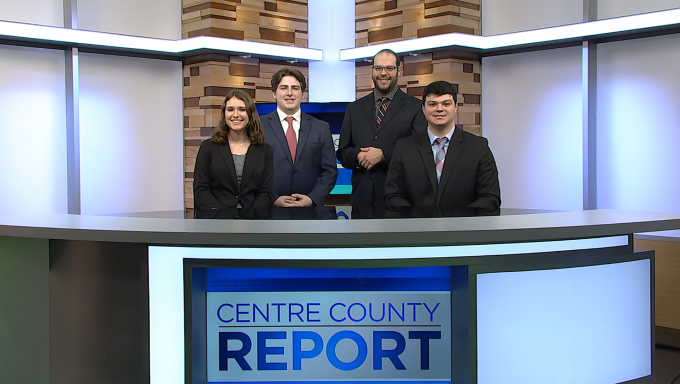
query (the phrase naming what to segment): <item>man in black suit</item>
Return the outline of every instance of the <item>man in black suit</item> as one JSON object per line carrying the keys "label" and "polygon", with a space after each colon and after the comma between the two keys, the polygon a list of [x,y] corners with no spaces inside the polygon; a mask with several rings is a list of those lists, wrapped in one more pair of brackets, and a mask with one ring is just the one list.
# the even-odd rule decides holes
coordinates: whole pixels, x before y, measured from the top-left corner
{"label": "man in black suit", "polygon": [[487,139],[463,131],[462,127],[454,125],[454,118],[457,111],[457,100],[456,89],[451,83],[444,81],[436,81],[427,86],[423,92],[422,109],[428,124],[428,130],[403,139],[397,143],[387,176],[386,187],[386,204],[389,210],[417,209],[422,213],[451,216],[496,215],[500,213],[500,191],[497,167],[493,156],[489,148]]}
{"label": "man in black suit", "polygon": [[337,158],[345,168],[352,170],[352,192],[351,201],[353,218],[382,217],[385,212],[384,194],[385,180],[396,141],[417,131],[425,131],[426,124],[419,100],[401,91],[398,85],[398,73],[401,69],[399,57],[392,50],[382,50],[373,57],[372,77],[374,85],[373,92],[348,105],[341,130]]}
{"label": "man in black suit", "polygon": [[335,160],[333,140],[328,123],[301,112],[300,105],[306,86],[306,79],[300,71],[294,68],[282,68],[273,75],[271,82],[273,95],[277,103],[277,110],[261,118],[266,141],[273,149],[274,163],[274,177],[272,203],[274,207],[321,207],[335,185],[338,172]]}

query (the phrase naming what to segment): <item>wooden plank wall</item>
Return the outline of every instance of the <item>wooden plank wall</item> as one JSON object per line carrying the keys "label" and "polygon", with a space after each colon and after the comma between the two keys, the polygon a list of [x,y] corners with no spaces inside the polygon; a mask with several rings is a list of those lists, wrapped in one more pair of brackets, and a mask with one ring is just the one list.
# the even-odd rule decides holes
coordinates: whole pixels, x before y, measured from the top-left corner
{"label": "wooden plank wall", "polygon": [[308,38],[307,31],[307,0],[214,0],[210,1],[202,0],[183,0],[183,38],[199,36],[213,36],[218,37],[307,47]]}
{"label": "wooden plank wall", "polygon": [[356,47],[372,44],[416,38],[455,32],[477,35],[481,35],[481,23],[480,0],[356,0]]}
{"label": "wooden plank wall", "polygon": [[658,326],[680,330],[680,285],[678,282],[680,278],[680,242],[648,240],[634,239],[634,248],[637,250],[655,250],[655,321]]}
{"label": "wooden plank wall", "polygon": [[[456,32],[477,35],[481,35],[481,21],[480,0],[356,0],[356,25],[355,46],[362,46]],[[404,67],[399,79],[399,86],[406,92],[420,99],[424,87],[431,82],[442,79],[458,85],[458,100],[460,104],[457,123],[463,125],[464,129],[477,135],[481,135],[481,61],[477,55],[453,51],[440,51],[416,56],[407,55],[403,58]],[[356,74],[356,91],[357,99],[372,91],[370,63],[357,63]]]}
{"label": "wooden plank wall", "polygon": [[[185,207],[190,215],[193,208],[193,174],[196,155],[201,141],[209,138],[219,122],[221,105],[227,92],[234,88],[243,89],[257,102],[274,102],[270,84],[271,76],[279,69],[285,66],[294,66],[308,76],[308,67],[306,63],[291,63],[281,60],[271,60],[220,54],[210,54],[187,58],[184,62],[184,85],[183,90],[184,110],[185,164]],[[307,0],[211,0],[183,0],[183,38],[198,36],[211,36],[294,46],[307,47]],[[305,93],[303,101],[309,96]]]}

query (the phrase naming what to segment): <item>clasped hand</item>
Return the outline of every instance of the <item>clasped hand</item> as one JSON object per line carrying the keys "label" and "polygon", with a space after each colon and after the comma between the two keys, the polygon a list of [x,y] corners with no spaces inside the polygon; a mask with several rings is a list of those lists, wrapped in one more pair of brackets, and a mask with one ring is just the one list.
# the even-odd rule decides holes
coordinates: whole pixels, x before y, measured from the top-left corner
{"label": "clasped hand", "polygon": [[277,207],[308,207],[313,205],[313,201],[308,196],[301,194],[293,194],[290,196],[281,196],[276,199],[273,205]]}
{"label": "clasped hand", "polygon": [[357,155],[357,162],[363,167],[368,170],[369,170],[384,160],[384,156],[383,152],[380,148],[372,147],[365,147],[360,149],[360,151]]}

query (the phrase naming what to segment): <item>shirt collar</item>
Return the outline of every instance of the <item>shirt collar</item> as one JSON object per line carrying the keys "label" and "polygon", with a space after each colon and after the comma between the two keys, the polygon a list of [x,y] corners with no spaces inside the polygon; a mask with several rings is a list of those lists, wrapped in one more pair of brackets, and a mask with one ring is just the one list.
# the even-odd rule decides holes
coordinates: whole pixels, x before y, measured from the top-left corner
{"label": "shirt collar", "polygon": [[391,102],[393,100],[396,93],[399,88],[398,85],[391,91],[391,92],[386,95],[383,95],[378,92],[377,89],[374,88],[374,93],[373,91],[374,97],[374,101],[376,102],[383,97],[387,97]]}
{"label": "shirt collar", "polygon": [[[438,136],[436,136],[433,134],[431,132],[428,128],[427,131],[429,138],[429,143],[432,145],[434,145],[434,140],[438,138]],[[456,129],[457,129],[455,125],[454,124],[454,128],[447,134],[443,137],[447,137],[449,142],[450,142],[453,134]]]}
{"label": "shirt collar", "polygon": [[[279,119],[279,121],[283,122],[288,115],[283,112],[279,107],[276,108]],[[299,107],[298,109],[293,115],[289,115],[294,117],[295,121],[300,122],[301,113],[301,109]]]}

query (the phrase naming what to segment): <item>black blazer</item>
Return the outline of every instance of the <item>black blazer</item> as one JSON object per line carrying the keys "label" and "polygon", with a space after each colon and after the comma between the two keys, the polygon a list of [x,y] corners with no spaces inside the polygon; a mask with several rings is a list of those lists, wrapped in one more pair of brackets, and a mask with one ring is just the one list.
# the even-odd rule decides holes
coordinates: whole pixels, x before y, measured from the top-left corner
{"label": "black blazer", "polygon": [[[398,89],[394,98],[390,104],[385,117],[379,128],[376,129],[375,105],[373,92],[348,105],[341,130],[339,147],[337,153],[337,157],[343,167],[352,170],[352,192],[351,201],[354,216],[355,206],[368,207],[375,207],[378,217],[384,209],[384,187],[388,166],[391,161],[395,145],[398,140],[408,136],[415,132],[424,132],[427,127],[427,123],[422,112],[422,102]],[[355,161],[361,147],[376,147],[382,150],[385,158],[384,162],[375,166],[370,170],[366,170]]]}
{"label": "black blazer", "polygon": [[324,202],[335,185],[338,173],[335,158],[334,146],[329,124],[304,113],[300,117],[300,127],[295,162],[292,161],[287,141],[277,111],[275,111],[262,117],[261,120],[267,143],[272,147],[275,170],[273,184],[272,203],[280,196],[289,196],[295,193],[308,195],[316,206],[323,206]]}
{"label": "black blazer", "polygon": [[401,140],[397,143],[387,177],[385,201],[388,209],[395,210],[413,207],[429,212],[441,212],[447,216],[498,215],[500,211],[500,191],[497,167],[493,156],[489,148],[487,139],[470,134],[457,126],[448,147],[440,182],[437,183],[435,164],[431,144],[426,131]]}
{"label": "black blazer", "polygon": [[237,181],[235,167],[230,149],[228,144],[218,144],[206,139],[201,143],[196,160],[193,182],[195,218],[213,218],[219,216],[218,212],[226,212],[235,209],[239,203],[244,210],[258,209],[270,206],[270,198],[272,191],[273,170],[272,149],[269,145],[250,145],[246,154],[242,179],[240,188]]}

